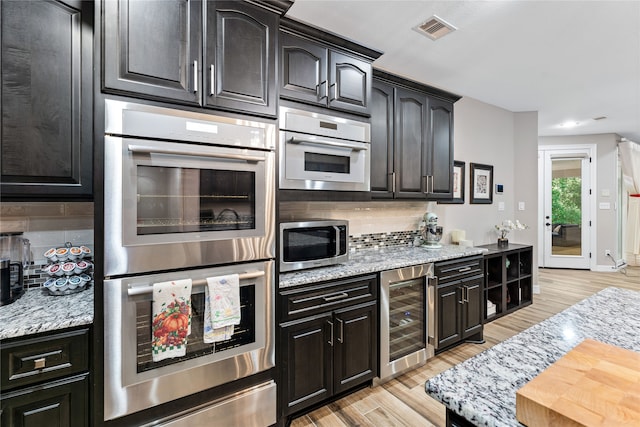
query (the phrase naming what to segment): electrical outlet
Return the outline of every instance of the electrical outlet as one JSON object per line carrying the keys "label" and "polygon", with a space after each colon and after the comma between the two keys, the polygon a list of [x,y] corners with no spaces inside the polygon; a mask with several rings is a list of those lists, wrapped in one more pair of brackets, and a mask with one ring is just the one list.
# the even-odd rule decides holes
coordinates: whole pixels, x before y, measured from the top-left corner
{"label": "electrical outlet", "polygon": [[605,252],[605,256],[609,256],[611,255],[611,251],[608,249],[606,249]]}

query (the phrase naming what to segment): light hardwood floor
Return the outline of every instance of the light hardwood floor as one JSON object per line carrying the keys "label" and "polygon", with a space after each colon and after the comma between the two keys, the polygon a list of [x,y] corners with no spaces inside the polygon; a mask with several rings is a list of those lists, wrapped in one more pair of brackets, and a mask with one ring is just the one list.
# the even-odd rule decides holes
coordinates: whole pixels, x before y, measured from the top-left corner
{"label": "light hardwood floor", "polygon": [[429,360],[425,366],[409,372],[380,386],[363,389],[337,401],[293,420],[290,426],[295,427],[317,426],[322,427],[365,426],[445,426],[445,407],[427,395],[424,390],[425,381],[456,364],[461,362],[580,301],[609,286],[640,291],[640,267],[628,267],[626,275],[621,272],[602,273],[579,270],[539,269],[540,294],[534,294],[533,304],[485,325],[484,336],[486,343],[481,345],[466,343],[444,352]]}

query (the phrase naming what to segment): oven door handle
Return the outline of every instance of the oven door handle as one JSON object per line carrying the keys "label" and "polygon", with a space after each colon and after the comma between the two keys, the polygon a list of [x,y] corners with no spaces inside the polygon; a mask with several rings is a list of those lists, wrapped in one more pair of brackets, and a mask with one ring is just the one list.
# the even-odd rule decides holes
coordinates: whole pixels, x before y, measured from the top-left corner
{"label": "oven door handle", "polygon": [[350,149],[354,151],[359,151],[368,150],[369,148],[366,143],[354,143],[334,141],[322,140],[309,140],[305,139],[291,138],[288,142],[292,144],[301,144],[318,145],[334,147],[345,148]]}
{"label": "oven door handle", "polygon": [[[153,284],[147,284],[131,287],[127,290],[128,295],[131,296],[146,294],[153,292]],[[265,275],[265,271],[257,271],[253,272],[248,272],[239,274],[239,280],[246,280],[261,277]],[[207,279],[201,279],[197,280],[192,280],[192,287],[205,286],[207,285]]]}
{"label": "oven door handle", "polygon": [[129,144],[128,149],[130,152],[148,154],[164,154],[196,157],[206,157],[228,159],[245,161],[250,162],[256,162],[265,161],[265,157],[240,154],[231,154],[202,151],[189,151],[178,149],[160,148],[141,145]]}

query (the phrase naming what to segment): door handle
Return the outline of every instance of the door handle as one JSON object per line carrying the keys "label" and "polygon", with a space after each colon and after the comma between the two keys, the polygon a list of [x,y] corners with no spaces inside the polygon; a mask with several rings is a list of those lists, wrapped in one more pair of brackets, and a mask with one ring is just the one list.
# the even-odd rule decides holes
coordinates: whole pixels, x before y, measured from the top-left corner
{"label": "door handle", "polygon": [[368,150],[369,148],[366,143],[353,143],[336,141],[320,140],[311,140],[296,138],[292,138],[287,141],[292,144],[307,144],[334,147],[349,149],[353,151],[361,151]]}
{"label": "door handle", "polygon": [[328,296],[323,296],[322,298],[325,302],[329,302],[338,300],[349,297],[348,293],[344,292],[340,292],[340,293]]}
{"label": "door handle", "polygon": [[334,343],[334,328],[333,330],[334,324],[330,321],[328,320],[327,322],[330,326],[330,339],[328,342],[329,345],[333,347]]}
{"label": "door handle", "polygon": [[240,154],[229,154],[205,151],[189,150],[158,148],[157,147],[129,144],[128,146],[128,150],[135,153],[148,154],[162,154],[183,156],[202,157],[206,157],[253,162],[258,162],[265,161],[265,157]]}
{"label": "door handle", "polygon": [[344,322],[340,319],[337,318],[336,321],[339,322],[340,326],[340,334],[338,340],[339,343],[343,343],[344,335]]}
{"label": "door handle", "polygon": [[211,96],[215,95],[215,68],[214,64],[211,64],[210,67],[210,96]]}

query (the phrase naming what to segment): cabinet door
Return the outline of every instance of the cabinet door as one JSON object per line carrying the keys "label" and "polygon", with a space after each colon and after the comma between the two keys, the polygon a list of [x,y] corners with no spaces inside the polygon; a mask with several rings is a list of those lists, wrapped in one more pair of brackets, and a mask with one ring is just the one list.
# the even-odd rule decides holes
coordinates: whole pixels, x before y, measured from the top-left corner
{"label": "cabinet door", "polygon": [[426,95],[397,87],[395,97],[395,160],[394,169],[396,173],[396,198],[415,198],[426,199],[426,182],[427,136],[426,116],[428,107]]}
{"label": "cabinet door", "polygon": [[437,289],[436,305],[438,339],[436,347],[440,349],[457,342],[461,340],[461,318],[460,314],[461,300],[461,293],[458,285],[453,285],[441,287]]}
{"label": "cabinet door", "polygon": [[483,293],[482,278],[478,278],[463,283],[461,291],[464,298],[464,303],[462,306],[462,337],[463,339],[482,331],[483,312]]}
{"label": "cabinet door", "polygon": [[428,120],[429,128],[428,139],[428,169],[427,173],[430,177],[427,197],[432,200],[441,199],[451,199],[453,195],[453,121],[453,103],[437,99],[429,98],[429,115]]}
{"label": "cabinet door", "polygon": [[334,312],[334,323],[334,393],[339,393],[374,378],[377,374],[378,365],[377,352],[378,354],[377,305],[374,301],[369,303]]}
{"label": "cabinet door", "polygon": [[142,95],[147,97],[198,104],[200,99],[198,90],[201,86],[198,67],[201,62],[201,46],[202,16],[200,0],[168,0],[159,2],[154,0],[111,0],[103,2],[104,10],[104,89]]}
{"label": "cabinet door", "polygon": [[326,106],[328,93],[327,76],[327,58],[328,52],[326,48],[308,40],[285,33],[281,33],[281,50],[280,97],[297,100],[317,105]]}
{"label": "cabinet door", "polygon": [[370,177],[372,197],[379,198],[393,198],[394,176],[394,91],[393,87],[380,81],[374,80],[372,86],[371,119],[371,177]]}
{"label": "cabinet door", "polygon": [[331,313],[282,324],[284,365],[283,380],[283,395],[285,400],[284,413],[290,414],[330,397],[333,393],[332,380],[333,361],[332,357],[335,340],[335,327]]}
{"label": "cabinet door", "polygon": [[21,390],[17,392],[3,394],[0,413],[1,426],[9,427],[83,427],[89,425],[88,398],[89,386],[88,375],[82,375],[71,378]]}
{"label": "cabinet door", "polygon": [[205,60],[204,65],[206,105],[273,116],[277,114],[276,81],[275,73],[278,18],[276,14],[250,5],[245,2],[229,1],[207,1],[206,15]]}
{"label": "cabinet door", "polygon": [[0,6],[0,47],[1,51],[0,78],[1,151],[0,155],[1,183],[0,193],[3,199],[27,200],[37,196],[39,200],[72,198],[91,198],[93,177],[92,161],[93,121],[92,113],[93,95],[92,72],[92,53],[93,3],[76,1],[3,1]]}
{"label": "cabinet door", "polygon": [[370,63],[342,53],[334,51],[329,51],[329,107],[336,108],[362,114],[368,114],[371,96],[372,74],[372,67]]}

